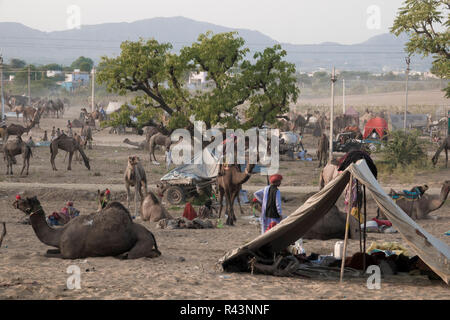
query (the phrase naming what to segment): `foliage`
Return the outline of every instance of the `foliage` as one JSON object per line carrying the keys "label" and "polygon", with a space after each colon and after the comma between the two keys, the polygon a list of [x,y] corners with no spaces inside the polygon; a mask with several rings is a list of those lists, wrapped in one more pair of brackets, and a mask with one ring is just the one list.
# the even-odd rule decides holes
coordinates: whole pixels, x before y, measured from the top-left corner
{"label": "foliage", "polygon": [[14,69],[20,69],[25,67],[26,66],[26,62],[23,60],[15,58],[12,58],[10,61],[9,66]]}
{"label": "foliage", "polygon": [[[448,79],[450,75],[450,53],[449,49],[450,37],[448,30],[450,26],[450,2],[447,0],[406,0],[403,7],[401,7],[395,20],[391,30],[397,36],[402,33],[407,33],[409,36],[409,40],[406,44],[406,51],[410,54],[417,53],[426,56],[433,54],[434,61],[431,71],[438,76],[442,78]],[[450,82],[446,89],[446,96],[450,99]]]}
{"label": "foliage", "polygon": [[81,56],[71,64],[71,68],[74,69],[80,69],[80,71],[86,72],[90,72],[92,69],[94,65],[94,63],[92,59],[82,56]]}
{"label": "foliage", "polygon": [[[203,120],[208,128],[218,124],[231,128],[259,126],[276,122],[279,115],[287,111],[288,104],[296,101],[299,93],[296,82],[294,65],[283,61],[286,53],[280,46],[274,46],[254,55],[255,62],[244,61],[245,55],[250,51],[244,47],[245,41],[234,32],[215,34],[208,32],[199,36],[197,41],[190,46],[182,49],[179,54],[171,53],[172,45],[168,43],[160,43],[154,39],[145,41],[125,42],[121,45],[121,55],[116,58],[102,57],[97,78],[99,83],[106,85],[108,91],[124,95],[133,92],[140,94],[131,102],[139,107],[140,124],[152,117],[161,122],[164,111],[169,117],[168,128],[193,127],[189,120],[194,115],[196,120]],[[207,72],[212,87],[206,90],[192,92],[186,85],[189,72],[202,71]],[[239,107],[245,103],[250,106],[246,113],[246,119],[239,119]]]}
{"label": "foliage", "polygon": [[403,167],[415,163],[426,161],[426,154],[423,150],[423,143],[419,140],[420,132],[418,131],[409,132],[399,131],[394,131],[390,133],[388,142],[383,142],[384,146],[381,152],[384,156],[384,160],[391,168],[395,168],[399,165]]}

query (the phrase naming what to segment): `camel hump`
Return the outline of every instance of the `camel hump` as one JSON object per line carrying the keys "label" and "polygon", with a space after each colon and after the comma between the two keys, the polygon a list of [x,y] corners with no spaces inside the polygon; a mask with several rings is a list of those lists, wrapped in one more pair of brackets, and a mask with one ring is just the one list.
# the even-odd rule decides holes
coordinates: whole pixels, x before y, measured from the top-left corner
{"label": "camel hump", "polygon": [[127,212],[129,211],[119,202],[115,201],[113,202],[111,202],[107,204],[104,210],[107,209],[111,208],[116,209],[123,210]]}

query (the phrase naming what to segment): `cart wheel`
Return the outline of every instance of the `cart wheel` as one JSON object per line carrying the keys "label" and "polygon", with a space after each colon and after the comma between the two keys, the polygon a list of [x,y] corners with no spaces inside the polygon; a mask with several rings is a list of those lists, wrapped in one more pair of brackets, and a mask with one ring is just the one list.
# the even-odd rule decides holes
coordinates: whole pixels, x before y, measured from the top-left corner
{"label": "cart wheel", "polygon": [[184,200],[184,194],[183,189],[177,186],[170,186],[166,191],[166,196],[169,203],[173,205],[177,205],[181,204]]}

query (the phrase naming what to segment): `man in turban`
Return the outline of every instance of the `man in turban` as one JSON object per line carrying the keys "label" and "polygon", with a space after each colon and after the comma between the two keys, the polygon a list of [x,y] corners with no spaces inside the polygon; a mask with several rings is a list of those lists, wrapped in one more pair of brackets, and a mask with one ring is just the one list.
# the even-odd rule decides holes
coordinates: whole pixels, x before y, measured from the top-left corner
{"label": "man in turban", "polygon": [[282,176],[278,174],[270,176],[270,185],[254,193],[254,196],[262,205],[260,220],[261,224],[261,230],[262,234],[268,231],[269,227],[279,223],[283,219],[282,215],[281,200],[281,194],[278,188],[281,184]]}

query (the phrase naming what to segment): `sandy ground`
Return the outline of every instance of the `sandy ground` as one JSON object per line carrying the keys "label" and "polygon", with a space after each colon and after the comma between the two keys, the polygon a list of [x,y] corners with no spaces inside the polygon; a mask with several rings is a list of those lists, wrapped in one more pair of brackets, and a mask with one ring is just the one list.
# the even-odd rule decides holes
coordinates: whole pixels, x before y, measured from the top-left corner
{"label": "sandy ground", "polygon": [[[238,215],[237,226],[219,229],[197,230],[161,230],[151,223],[139,221],[155,234],[162,256],[155,259],[142,259],[131,261],[121,261],[112,257],[83,259],[73,261],[47,258],[43,255],[50,248],[40,242],[29,225],[19,224],[25,215],[12,207],[15,195],[20,192],[25,196],[37,195],[48,215],[64,206],[66,201],[72,200],[83,215],[96,210],[95,191],[98,187],[112,186],[113,196],[120,201],[124,201],[123,173],[128,155],[135,154],[141,155],[151,186],[167,171],[149,163],[147,153],[131,149],[120,143],[126,137],[110,135],[103,131],[94,135],[97,145],[87,153],[92,162],[91,172],[76,162],[71,172],[65,171],[64,154],[60,153],[57,160],[58,172],[51,171],[48,148],[35,148],[29,177],[18,177],[19,166],[15,167],[15,177],[7,177],[0,171],[0,221],[6,221],[8,233],[0,249],[0,299],[267,299],[366,299],[370,300],[387,299],[450,299],[450,290],[440,281],[432,281],[425,277],[407,277],[399,276],[383,279],[380,290],[367,290],[365,279],[347,280],[342,286],[336,281],[323,281],[233,273],[223,273],[218,261],[225,253],[255,238],[259,233],[259,227],[246,217],[251,215],[250,208],[244,205],[245,216]],[[282,204],[286,214],[294,212],[317,188],[318,174],[317,161],[309,162],[294,161],[281,163],[281,172],[286,178],[283,185],[302,189],[285,189],[282,194],[291,201]],[[431,214],[431,219],[419,221],[420,225],[445,243],[450,244],[450,238],[443,234],[450,229],[450,206],[448,201],[443,207]],[[310,240],[303,245],[308,253],[331,254],[336,240],[322,241]],[[450,177],[450,170],[439,168],[429,176],[419,177],[418,183],[428,183],[433,188],[439,188],[441,183]],[[68,290],[66,284],[68,278],[67,269],[71,264],[81,268],[81,290]],[[73,109],[69,117],[60,120],[44,119],[40,127],[50,130],[53,122],[62,128],[69,118],[73,119],[79,110]],[[400,234],[369,234],[368,243],[378,240],[402,242]],[[266,180],[259,176],[253,176],[248,183],[249,191],[264,186]],[[349,255],[359,251],[359,240],[350,240]],[[182,207],[166,206],[174,217],[182,216]],[[376,214],[373,202],[369,201],[369,219]],[[402,179],[392,177],[386,184],[401,184]],[[33,130],[33,137],[42,137],[42,130]],[[131,140],[139,141],[143,137],[129,136]],[[32,183],[29,188],[24,187],[23,183]],[[313,138],[307,144],[315,145]],[[343,209],[342,198],[338,205]],[[161,152],[157,157],[163,161]]]}

